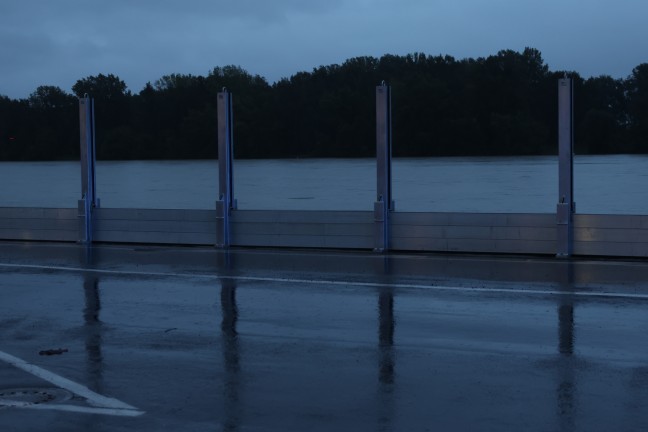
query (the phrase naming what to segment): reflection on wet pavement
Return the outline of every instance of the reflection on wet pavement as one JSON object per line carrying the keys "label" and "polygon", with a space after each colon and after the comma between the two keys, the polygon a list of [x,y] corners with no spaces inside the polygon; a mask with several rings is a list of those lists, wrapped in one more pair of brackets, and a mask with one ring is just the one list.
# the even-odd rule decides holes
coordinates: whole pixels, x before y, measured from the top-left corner
{"label": "reflection on wet pavement", "polygon": [[[416,256],[409,260],[368,257],[370,264],[343,279],[331,272],[306,274],[291,254],[284,263],[280,254],[257,255],[274,269],[285,266],[281,273],[241,264],[251,257],[240,251],[232,256],[219,255],[204,267],[175,260],[169,277],[161,273],[153,254],[133,274],[106,263],[100,254],[75,264],[81,271],[4,267],[0,281],[0,334],[4,349],[28,358],[40,347],[62,339],[71,350],[64,355],[30,360],[76,379],[95,391],[130,401],[148,413],[133,420],[50,411],[29,415],[18,409],[5,409],[0,417],[1,430],[33,430],[47,423],[50,431],[171,430],[371,430],[467,430],[513,428],[517,430],[605,430],[616,425],[618,430],[641,430],[648,422],[644,407],[648,400],[648,350],[643,332],[648,324],[646,299],[629,297],[641,289],[608,283],[599,264],[521,261],[510,262],[508,273],[501,261],[484,261],[491,274],[473,292],[474,280],[454,279],[458,270],[487,273],[469,266],[483,259],[446,258],[440,263]],[[547,279],[547,269],[553,269],[552,281],[534,281],[530,292],[520,280],[527,266],[532,269],[540,264],[546,267],[536,273]],[[13,388],[33,387],[11,368],[0,365],[0,381]],[[437,265],[427,279],[399,271],[429,264]],[[643,264],[632,263],[627,272],[640,281]],[[311,255],[323,265],[331,255]],[[343,254],[335,258],[343,265],[353,255]],[[79,310],[83,315],[82,332],[67,330],[79,328]],[[588,295],[606,289],[611,295]],[[149,265],[156,265],[155,271],[141,271]],[[326,283],[335,276],[339,284]]]}

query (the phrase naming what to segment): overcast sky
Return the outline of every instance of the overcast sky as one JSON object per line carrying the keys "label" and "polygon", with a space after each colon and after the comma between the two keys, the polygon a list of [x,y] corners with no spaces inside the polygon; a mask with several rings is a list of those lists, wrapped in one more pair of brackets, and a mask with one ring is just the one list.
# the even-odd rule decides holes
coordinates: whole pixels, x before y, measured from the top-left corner
{"label": "overcast sky", "polygon": [[25,98],[40,85],[56,85],[69,92],[78,79],[101,73],[118,75],[135,94],[149,81],[153,82],[164,75],[174,73],[205,75],[215,66],[239,65],[251,73],[263,76],[270,82],[323,65],[338,63],[355,56],[411,53],[448,54],[458,58],[491,56],[501,49],[523,50],[527,46],[539,49],[551,70],[574,70],[586,77],[606,74],[618,78],[628,76],[636,65],[648,62],[648,0],[226,0],[0,0],[0,94],[15,98]]}

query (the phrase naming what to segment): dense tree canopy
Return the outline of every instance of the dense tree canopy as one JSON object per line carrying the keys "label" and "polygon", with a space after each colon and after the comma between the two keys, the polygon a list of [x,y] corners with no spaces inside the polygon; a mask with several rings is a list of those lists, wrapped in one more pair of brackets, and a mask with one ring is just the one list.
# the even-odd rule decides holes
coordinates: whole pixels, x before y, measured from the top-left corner
{"label": "dense tree canopy", "polygon": [[26,100],[13,100],[0,95],[0,160],[71,159],[78,157],[78,97],[89,95],[95,98],[98,156],[102,159],[217,158],[216,94],[226,87],[234,96],[235,155],[240,158],[285,157],[363,157],[375,154],[375,86],[384,80],[392,86],[394,154],[400,156],[556,154],[557,150],[557,80],[567,74],[575,80],[575,139],[577,153],[648,153],[648,63],[637,66],[625,80],[602,76],[584,79],[574,72],[550,71],[538,49],[527,48],[521,52],[504,50],[485,58],[458,60],[449,56],[429,56],[420,52],[404,56],[361,57],[299,73],[270,85],[265,79],[235,66],[216,67],[205,76],[170,74],[149,83],[137,94],[131,93],[120,78],[111,74],[92,76],[78,80],[72,88],[73,95],[57,87],[39,86]]}
{"label": "dense tree canopy", "polygon": [[638,150],[642,152],[648,152],[648,113],[648,63],[644,63],[634,68],[631,75],[625,82],[628,107],[627,108],[627,123],[632,137],[643,137],[643,140],[637,139],[634,143],[639,146]]}

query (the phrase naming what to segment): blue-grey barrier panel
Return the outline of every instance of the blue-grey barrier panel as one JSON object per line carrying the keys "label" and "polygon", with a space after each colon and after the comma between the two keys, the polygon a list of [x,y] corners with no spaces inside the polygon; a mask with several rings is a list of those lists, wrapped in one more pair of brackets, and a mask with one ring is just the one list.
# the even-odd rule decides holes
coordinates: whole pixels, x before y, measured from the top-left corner
{"label": "blue-grey barrier panel", "polygon": [[[391,250],[411,251],[541,254],[556,254],[556,226],[554,214],[520,214],[448,213],[406,213],[394,212],[391,216]],[[362,249],[371,250],[374,246],[374,216],[372,211],[297,211],[233,210],[232,215],[232,246]],[[214,245],[216,240],[216,210],[107,209],[98,207],[94,213],[94,240],[98,242],[197,245]],[[636,215],[591,215],[575,214],[574,219],[574,255],[587,256],[607,256],[648,257],[648,216]],[[0,240],[13,240],[75,242],[81,240],[82,217],[75,208],[63,209],[41,208],[0,208]]]}
{"label": "blue-grey barrier panel", "polygon": [[216,210],[170,210],[148,209],[108,209],[100,208],[95,210],[95,228],[94,239],[98,242],[152,243],[198,245],[214,245],[216,241]]}
{"label": "blue-grey barrier panel", "polygon": [[554,254],[556,249],[556,237],[555,214],[500,214],[434,213],[393,213],[392,218],[392,248],[396,250],[404,250],[460,252],[516,253],[533,254]]}
{"label": "blue-grey barrier panel", "polygon": [[292,247],[372,249],[374,246],[374,225],[373,212],[335,211],[234,211],[232,215],[232,245],[241,246]]}
{"label": "blue-grey barrier panel", "polygon": [[77,209],[73,208],[68,209],[46,208],[17,208],[0,208],[0,239],[9,240],[57,241],[69,242],[78,240],[79,230],[79,222],[77,216]]}

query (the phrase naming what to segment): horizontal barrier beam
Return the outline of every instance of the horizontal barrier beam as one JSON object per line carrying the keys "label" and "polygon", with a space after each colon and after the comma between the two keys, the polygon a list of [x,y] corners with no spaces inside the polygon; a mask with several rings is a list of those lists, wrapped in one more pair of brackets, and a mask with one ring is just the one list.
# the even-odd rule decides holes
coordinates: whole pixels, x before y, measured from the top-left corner
{"label": "horizontal barrier beam", "polygon": [[[485,253],[528,254],[556,255],[559,232],[553,214],[423,213],[394,212],[391,216],[390,250],[401,251]],[[372,250],[375,245],[375,228],[374,213],[370,211],[299,211],[233,210],[231,217],[231,245],[246,247],[327,248]],[[94,215],[95,219],[93,237],[96,242],[195,245],[214,245],[217,239],[216,210],[111,209],[97,208]],[[594,215],[574,214],[574,255],[593,256],[648,257],[648,216],[634,215]],[[0,240],[77,242],[80,237],[77,209],[36,208],[0,208]]]}
{"label": "horizontal barrier beam", "polygon": [[75,242],[79,239],[79,225],[77,209],[73,208],[68,209],[46,208],[0,208],[0,239],[7,240],[44,241]]}

